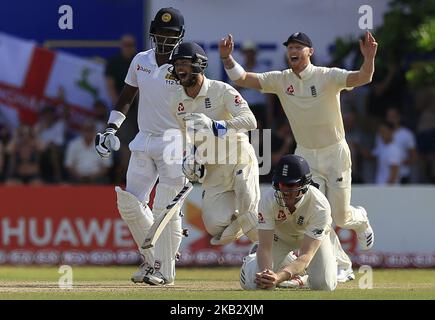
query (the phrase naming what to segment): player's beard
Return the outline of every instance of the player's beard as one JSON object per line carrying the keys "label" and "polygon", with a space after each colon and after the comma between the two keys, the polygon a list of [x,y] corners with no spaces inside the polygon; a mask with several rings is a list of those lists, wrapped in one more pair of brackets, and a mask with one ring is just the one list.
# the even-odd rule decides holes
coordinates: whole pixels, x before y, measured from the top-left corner
{"label": "player's beard", "polygon": [[183,80],[180,81],[180,84],[184,87],[194,87],[198,82],[199,75],[196,73],[192,73],[187,79]]}

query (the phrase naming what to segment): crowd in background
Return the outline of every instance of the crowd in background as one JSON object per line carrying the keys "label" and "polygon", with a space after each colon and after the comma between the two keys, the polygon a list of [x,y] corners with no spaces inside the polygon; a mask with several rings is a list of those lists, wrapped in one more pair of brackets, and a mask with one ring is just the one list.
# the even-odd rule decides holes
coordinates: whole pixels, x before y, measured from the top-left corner
{"label": "crowd in background", "polygon": [[[341,97],[342,114],[348,143],[352,153],[352,183],[398,184],[413,183],[435,183],[435,88],[428,86],[415,91],[409,89],[404,78],[404,71],[392,64],[382,77],[376,74],[371,85],[342,92]],[[43,107],[34,126],[21,125],[13,131],[0,115],[0,182],[6,184],[44,184],[67,183],[90,184],[123,184],[130,155],[128,144],[137,132],[137,101],[131,106],[127,119],[117,133],[121,141],[121,148],[108,159],[101,159],[94,150],[95,134],[104,130],[110,109],[100,100],[95,101],[92,116],[78,125],[71,122],[71,111],[60,87],[59,104]],[[238,88],[256,116],[259,130],[271,129],[271,153],[272,170],[269,174],[260,176],[260,182],[270,183],[273,168],[282,155],[294,152],[296,146],[291,128],[276,96],[261,93],[254,90]],[[131,61],[136,53],[135,39],[131,36],[122,36],[120,54],[108,60],[106,66],[106,83],[114,106],[124,84],[124,79]],[[258,57],[257,46],[252,42],[245,42],[241,48],[244,59],[244,67],[247,71],[262,72],[271,70]],[[330,66],[343,67],[335,61]],[[353,70],[358,69],[359,65],[353,65]],[[260,135],[260,147],[263,142]]]}

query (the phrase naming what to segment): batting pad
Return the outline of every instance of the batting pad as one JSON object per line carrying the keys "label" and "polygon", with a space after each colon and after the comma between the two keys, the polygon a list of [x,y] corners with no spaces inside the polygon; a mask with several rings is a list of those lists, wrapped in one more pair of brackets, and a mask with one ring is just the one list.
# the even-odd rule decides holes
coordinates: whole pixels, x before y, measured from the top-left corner
{"label": "batting pad", "polygon": [[[181,243],[182,237],[182,222],[178,211],[171,219],[167,225],[163,230],[154,247],[154,265],[155,271],[159,271],[169,283],[173,282],[175,278],[175,257]],[[156,194],[154,202],[153,213],[156,218],[160,215],[164,213],[166,207],[180,191],[184,187],[182,186],[177,188],[166,184],[159,183],[157,186]]]}
{"label": "batting pad", "polygon": [[145,238],[147,233],[154,221],[152,212],[147,205],[146,207],[132,194],[123,190],[119,187],[114,187],[117,194],[117,204],[120,215],[128,227],[136,243],[146,262],[152,265],[154,258],[153,249],[142,249],[141,246]]}

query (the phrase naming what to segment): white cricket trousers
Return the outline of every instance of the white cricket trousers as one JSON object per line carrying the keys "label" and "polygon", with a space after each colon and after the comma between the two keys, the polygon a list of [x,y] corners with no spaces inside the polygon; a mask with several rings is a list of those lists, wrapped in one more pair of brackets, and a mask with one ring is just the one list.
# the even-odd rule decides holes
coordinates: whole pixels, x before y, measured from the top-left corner
{"label": "white cricket trousers", "polygon": [[[307,271],[310,290],[334,291],[337,285],[337,263],[332,243],[329,234],[324,237],[319,248],[308,266]],[[296,251],[300,249],[294,243],[286,242],[275,235],[274,238],[272,250],[273,262],[273,271],[277,272],[283,268],[285,263],[285,260],[290,251]]]}
{"label": "white cricket trousers", "polygon": [[331,209],[332,217],[336,225],[345,229],[352,229],[358,232],[365,229],[368,221],[362,210],[354,207],[350,205],[351,195],[351,154],[347,143],[344,139],[336,144],[320,149],[309,149],[299,145],[295,150],[295,154],[301,156],[306,159],[310,167],[314,181],[320,185],[320,189],[325,195],[330,203]]}
{"label": "white cricket trousers", "polygon": [[[126,190],[134,195],[146,205],[149,201],[150,193],[158,178],[159,182],[156,188],[152,212],[155,219],[164,211],[166,207],[181,190],[187,181],[182,171],[182,152],[178,152],[168,153],[169,147],[173,148],[175,143],[183,143],[181,138],[169,141],[165,141],[162,136],[158,136],[143,132],[139,132],[129,146],[132,152],[127,172],[127,179]],[[180,214],[176,213],[162,233],[156,244],[154,252],[154,268],[162,273],[169,283],[175,279],[175,256],[181,243],[182,235],[182,227]],[[182,150],[181,146],[178,150]]]}
{"label": "white cricket trousers", "polygon": [[241,149],[244,153],[241,158],[240,164],[224,164],[206,165],[207,173],[203,183],[203,197],[202,202],[203,212],[202,216],[205,227],[208,233],[213,236],[220,235],[224,230],[232,221],[236,209],[241,214],[249,214],[256,218],[258,214],[258,204],[260,199],[259,176],[258,162],[252,146],[247,141],[245,147]]}

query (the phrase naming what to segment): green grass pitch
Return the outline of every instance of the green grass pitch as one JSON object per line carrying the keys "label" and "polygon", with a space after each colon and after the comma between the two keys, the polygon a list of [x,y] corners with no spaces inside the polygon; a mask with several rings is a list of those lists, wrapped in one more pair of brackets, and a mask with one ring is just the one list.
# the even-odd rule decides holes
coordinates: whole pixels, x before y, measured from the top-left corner
{"label": "green grass pitch", "polygon": [[360,289],[359,284],[361,276],[355,268],[356,280],[343,284],[339,284],[335,292],[319,292],[302,289],[279,289],[271,291],[242,291],[238,280],[239,268],[178,268],[176,283],[171,287],[158,287],[131,283],[129,279],[136,268],[132,267],[73,267],[73,289],[60,289],[58,285],[59,276],[58,268],[52,267],[24,267],[2,266],[0,270],[0,300],[9,299],[66,299],[70,300],[83,299],[132,299],[187,300],[191,299],[204,300],[252,300],[337,299],[435,299],[435,269],[420,270],[416,269],[373,269],[373,289]]}

